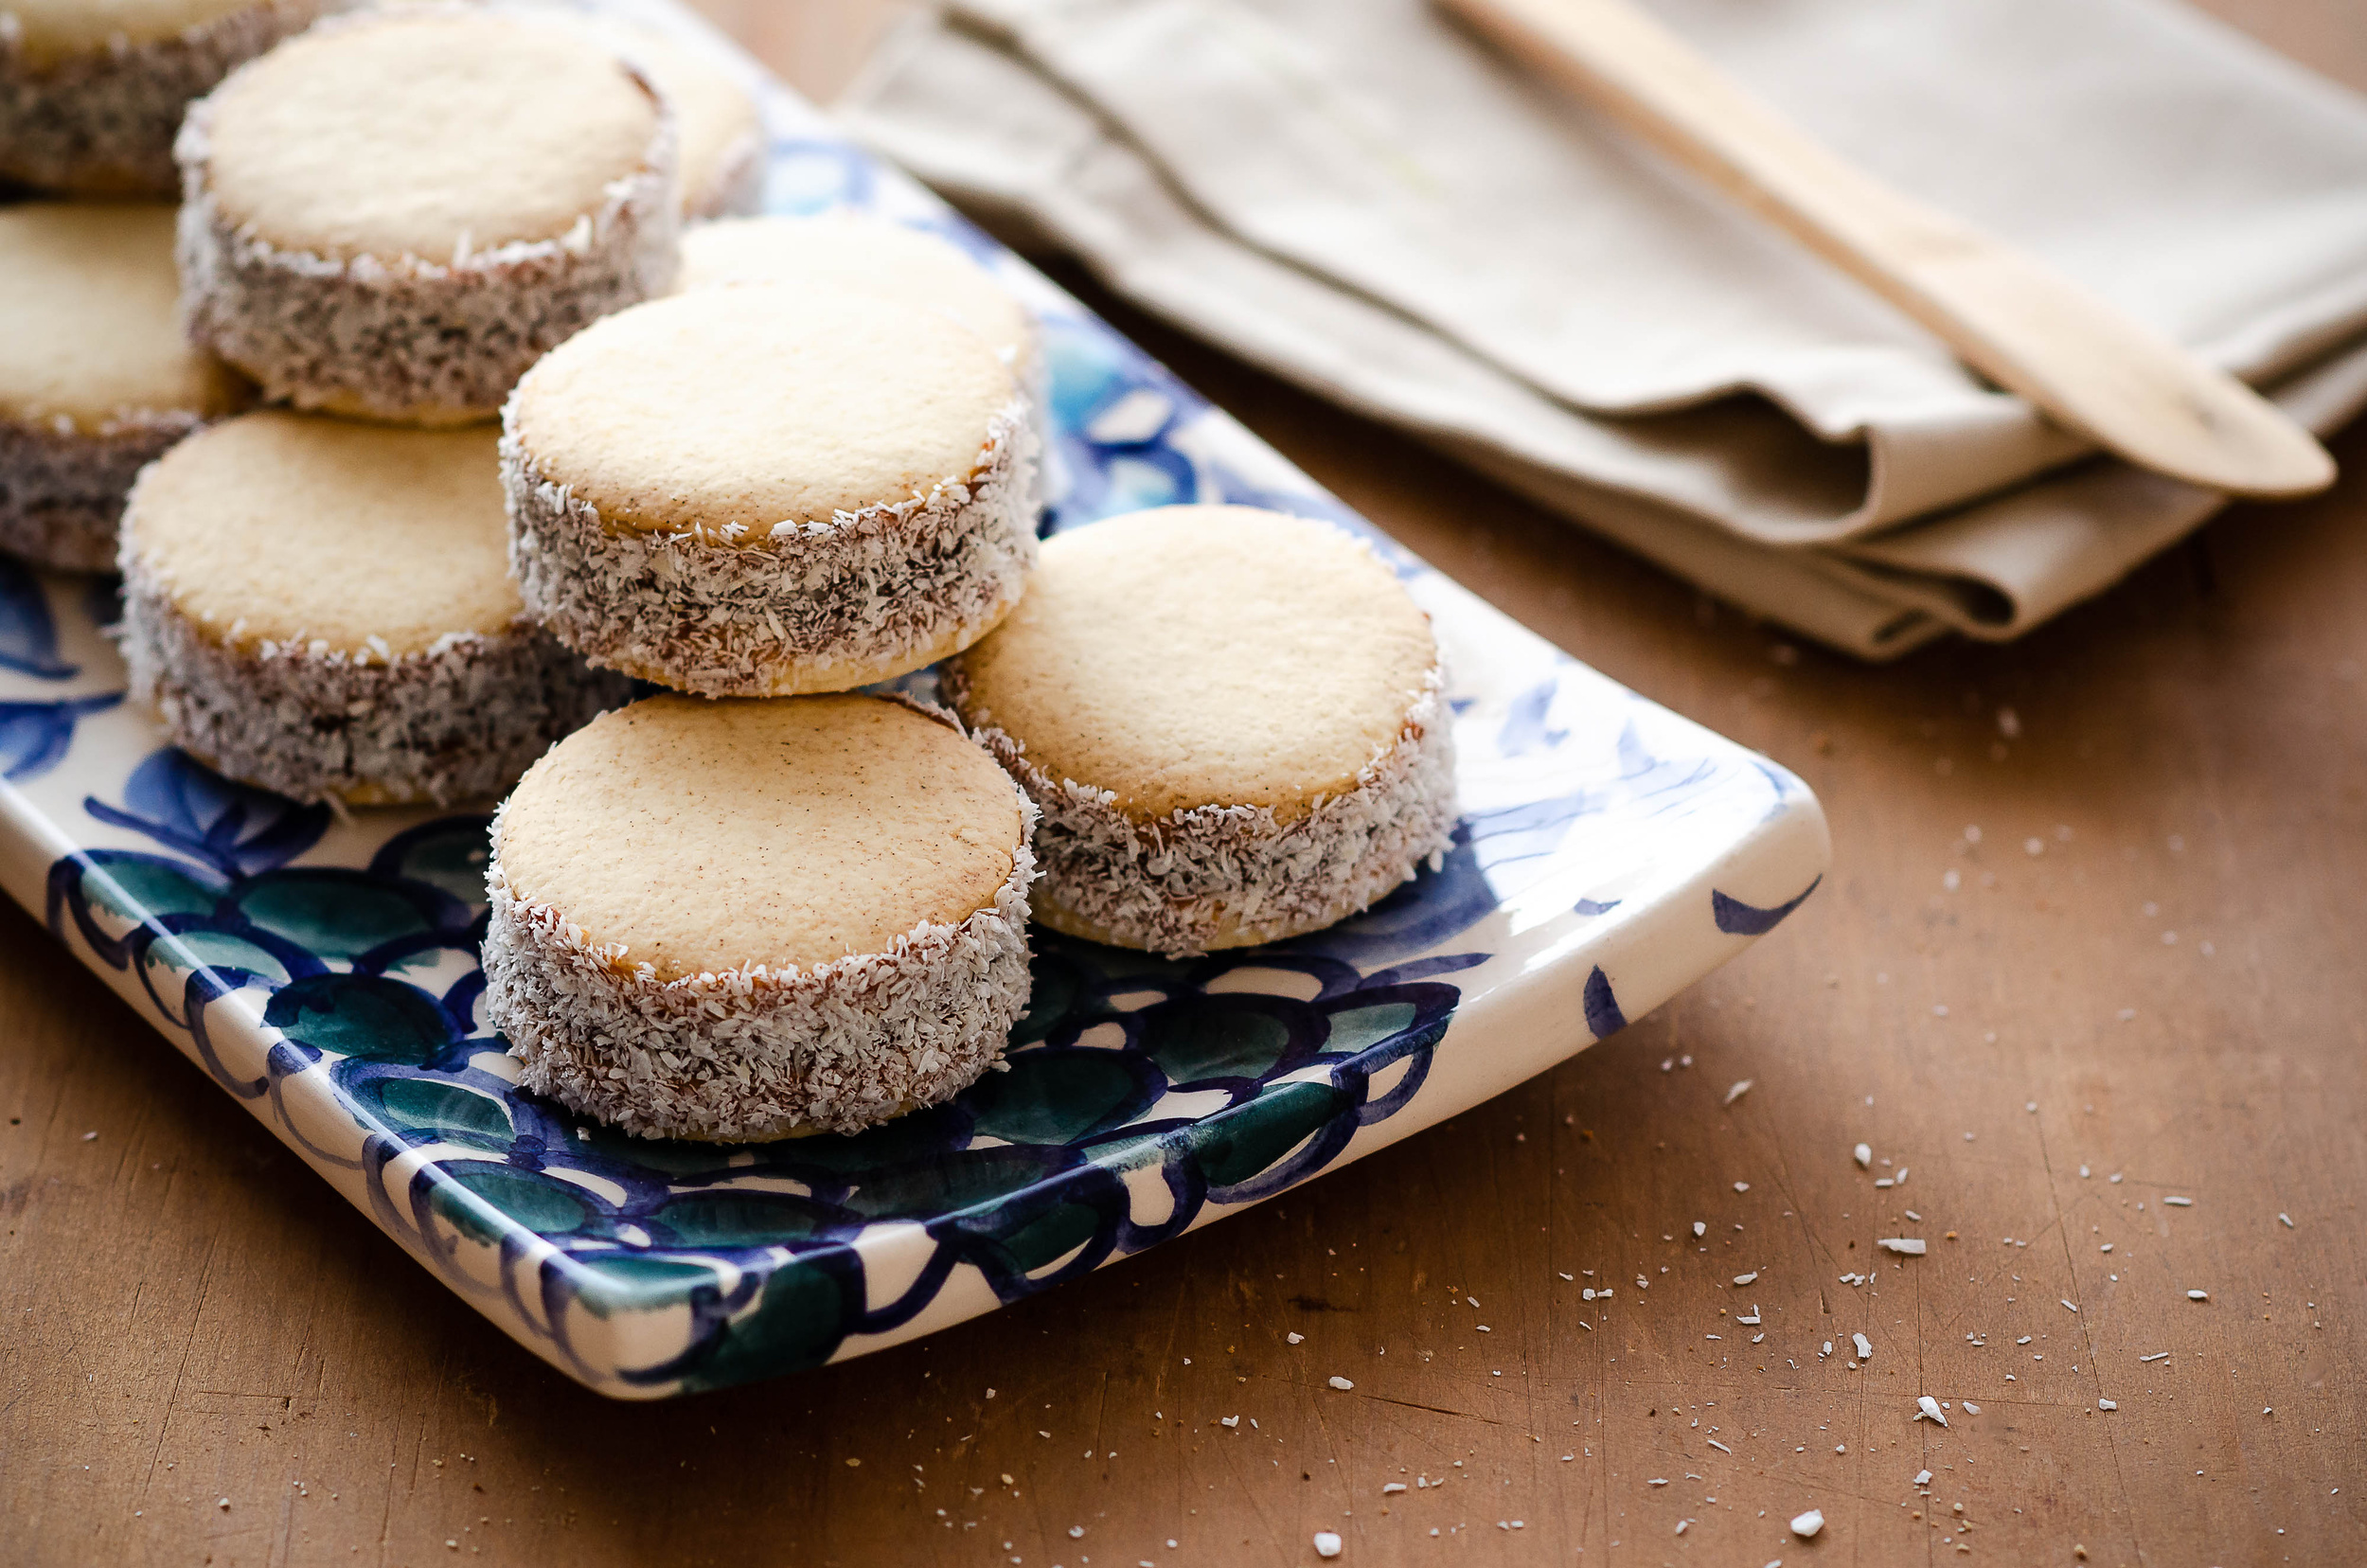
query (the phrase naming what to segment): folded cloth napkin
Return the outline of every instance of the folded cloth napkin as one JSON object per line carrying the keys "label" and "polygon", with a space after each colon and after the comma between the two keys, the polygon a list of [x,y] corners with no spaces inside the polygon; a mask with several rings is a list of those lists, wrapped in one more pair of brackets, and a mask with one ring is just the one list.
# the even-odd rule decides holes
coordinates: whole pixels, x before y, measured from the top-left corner
{"label": "folded cloth napkin", "polygon": [[[2225,498],[2109,459],[1971,373],[1910,319],[1415,0],[954,0],[893,39],[839,106],[848,128],[1003,229],[1066,248],[1135,301],[1344,404],[1420,434],[1529,495],[1773,620],[1868,658],[1890,657],[1950,631],[2007,639],[2108,585],[2212,514]],[[2171,0],[1646,0],[1652,11],[1753,91],[1873,174],[2016,242],[2328,431],[2367,403],[2367,103]]]}

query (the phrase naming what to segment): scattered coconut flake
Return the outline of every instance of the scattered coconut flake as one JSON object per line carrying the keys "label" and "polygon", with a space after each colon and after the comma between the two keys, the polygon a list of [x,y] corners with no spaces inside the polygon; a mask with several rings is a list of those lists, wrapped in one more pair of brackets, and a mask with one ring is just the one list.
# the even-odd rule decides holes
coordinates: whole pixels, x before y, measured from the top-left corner
{"label": "scattered coconut flake", "polygon": [[1981,1415],[1981,1407],[1972,1401],[1967,1400],[1962,1402],[1962,1407],[1965,1412],[1974,1415]]}
{"label": "scattered coconut flake", "polygon": [[1851,1338],[1860,1361],[1870,1361],[1874,1347],[1869,1339],[1861,1332],[1852,1334]]}
{"label": "scattered coconut flake", "polygon": [[2072,1303],[2067,1298],[2058,1298],[2059,1303],[2073,1313],[2077,1313],[2080,1310],[2076,1305]]}
{"label": "scattered coconut flake", "polygon": [[1879,1248],[1898,1255],[1918,1256],[1926,1255],[1927,1243],[1922,1238],[1879,1238],[1877,1243]]}
{"label": "scattered coconut flake", "polygon": [[1852,1152],[1854,1160],[1862,1168],[1871,1167],[1872,1151],[1868,1144],[1861,1142],[1855,1146]]}
{"label": "scattered coconut flake", "polygon": [[1920,1222],[1922,1216],[1917,1212],[1910,1209],[1902,1211],[1907,1219]]}
{"label": "scattered coconut flake", "polygon": [[1711,1446],[1730,1454],[1734,1452],[1723,1443],[1715,1438],[1706,1439],[1710,1447]]}
{"label": "scattered coconut flake", "polygon": [[1312,1537],[1313,1547],[1319,1557],[1326,1559],[1339,1557],[1343,1550],[1343,1539],[1337,1532],[1318,1531]]}
{"label": "scattered coconut flake", "polygon": [[1355,1385],[1350,1380],[1344,1377],[1334,1375],[1327,1380],[1329,1387],[1341,1391],[1351,1391]]}
{"label": "scattered coconut flake", "polygon": [[1755,1281],[1759,1274],[1755,1271],[1734,1276],[1733,1284],[1738,1287],[1750,1285]]}
{"label": "scattered coconut flake", "polygon": [[1219,1425],[1229,1428],[1237,1428],[1240,1418],[1237,1415],[1219,1418]]}
{"label": "scattered coconut flake", "polygon": [[1747,1078],[1735,1082],[1725,1094],[1723,1105],[1730,1106],[1739,1099],[1753,1086],[1754,1080]]}
{"label": "scattered coconut flake", "polygon": [[1746,1316],[1737,1316],[1736,1322],[1744,1326],[1755,1326],[1761,1323],[1762,1319],[1759,1309],[1754,1301],[1750,1314]]}
{"label": "scattered coconut flake", "polygon": [[2288,1214],[2280,1211],[2277,1217],[2284,1225],[2288,1228],[2294,1228],[2294,1222]]}
{"label": "scattered coconut flake", "polygon": [[2187,1299],[2199,1302],[2208,1300],[2208,1291],[2194,1289],[2186,1292]]}
{"label": "scattered coconut flake", "polygon": [[1407,1488],[1406,1484],[1392,1482],[1384,1484],[1380,1489],[1383,1495],[1387,1495],[1404,1492]]}
{"label": "scattered coconut flake", "polygon": [[1286,1336],[1286,1342],[1290,1345],[1295,1345],[1304,1342],[1305,1336],[1297,1331],[1290,1331]]}
{"label": "scattered coconut flake", "polygon": [[2191,1197],[2180,1196],[2164,1196],[2161,1201],[2165,1204],[2176,1206],[2192,1206],[2194,1202]]}
{"label": "scattered coconut flake", "polygon": [[1656,1487],[1664,1487],[1671,1483],[1665,1478],[1651,1478],[1646,1481],[1646,1485]]}
{"label": "scattered coconut flake", "polygon": [[1703,1237],[1706,1231],[1706,1225],[1704,1221],[1697,1221],[1692,1223],[1692,1234],[1698,1238]]}
{"label": "scattered coconut flake", "polygon": [[1947,1418],[1937,1400],[1931,1395],[1918,1396],[1918,1417],[1933,1421],[1944,1427],[1948,1426]]}
{"label": "scattered coconut flake", "polygon": [[1811,1539],[1821,1531],[1824,1523],[1824,1517],[1819,1509],[1812,1508],[1794,1517],[1789,1523],[1789,1527],[1794,1534],[1803,1540]]}
{"label": "scattered coconut flake", "polygon": [[1895,1172],[1894,1185],[1903,1185],[1908,1179],[1909,1171],[1907,1167],[1901,1167]]}
{"label": "scattered coconut flake", "polygon": [[2143,1356],[2138,1358],[2141,1363],[2145,1363],[2167,1359],[2172,1352],[2163,1351]]}
{"label": "scattered coconut flake", "polygon": [[1748,1182],[1737,1181],[1733,1184],[1734,1190],[1739,1194],[1750,1190]]}
{"label": "scattered coconut flake", "polygon": [[1911,1484],[1918,1488],[1927,1487],[1932,1479],[1932,1472],[1926,1468],[1917,1471]]}
{"label": "scattered coconut flake", "polygon": [[2097,1405],[2099,1410],[2106,1411],[2112,1411],[2118,1409],[2117,1402],[2109,1399],[2098,1398]]}

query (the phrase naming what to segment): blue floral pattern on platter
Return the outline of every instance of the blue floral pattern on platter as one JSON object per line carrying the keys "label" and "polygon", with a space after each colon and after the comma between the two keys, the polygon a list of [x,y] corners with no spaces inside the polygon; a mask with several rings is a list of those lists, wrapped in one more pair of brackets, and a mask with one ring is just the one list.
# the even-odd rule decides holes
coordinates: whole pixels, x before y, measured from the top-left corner
{"label": "blue floral pattern on platter", "polygon": [[1771,929],[1822,878],[1829,851],[1815,800],[1790,775],[1580,667],[1385,541],[1221,413],[902,176],[878,166],[667,0],[603,4],[720,52],[760,91],[773,138],[768,204],[780,211],[855,205],[950,234],[997,270],[1041,318],[1054,428],[1048,531],[1168,501],[1239,501],[1332,519],[1372,537],[1433,616],[1450,666],[1464,819],[1444,863],[1341,927],[1271,947],[1175,963],[1037,933],[1034,1000],[1002,1069],[953,1100],[864,1133],[738,1147],[632,1140],[517,1089],[504,1043],[480,1016],[486,816],[383,810],[342,815],[225,780],[161,743],[149,719],[121,705],[121,667],[98,631],[115,617],[113,585],[0,567],[0,864],[9,890],[209,1075],[423,1263],[531,1350],[602,1393],[643,1399],[733,1384],[864,1352],[977,1314],[1155,1244],[1463,1111],[1622,1026]]}

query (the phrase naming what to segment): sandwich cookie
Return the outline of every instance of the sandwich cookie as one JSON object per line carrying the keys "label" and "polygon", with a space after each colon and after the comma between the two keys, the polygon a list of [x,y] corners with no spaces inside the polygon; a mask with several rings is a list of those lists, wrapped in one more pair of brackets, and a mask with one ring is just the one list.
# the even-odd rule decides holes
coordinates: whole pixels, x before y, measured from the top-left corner
{"label": "sandwich cookie", "polygon": [[1438,653],[1427,617],[1367,546],[1329,526],[1246,507],[1159,508],[1101,523],[1047,541],[1027,596],[1005,625],[948,667],[944,686],[958,712],[1041,809],[1035,918],[1061,933],[1174,956],[1277,940],[1321,928],[1366,907],[1446,851],[1456,817],[1450,725]]}
{"label": "sandwich cookie", "polygon": [[161,205],[73,205],[35,203],[0,209],[0,547],[49,567],[112,569],[124,497],[141,467],[206,421],[234,413],[251,400],[252,389],[212,357],[187,343],[176,323],[171,208]]}
{"label": "sandwich cookie", "polygon": [[684,220],[695,222],[755,211],[759,206],[764,176],[764,135],[758,107],[739,80],[706,55],[649,28],[626,23],[605,23],[603,28],[620,53],[645,72],[672,109],[678,133],[679,205]]}
{"label": "sandwich cookie", "polygon": [[704,696],[763,696],[849,689],[921,668],[976,641],[1016,604],[1036,553],[1037,449],[1023,396],[995,351],[948,315],[854,294],[749,283],[703,289],[640,305],[596,323],[534,365],[506,408],[502,460],[510,510],[512,564],[529,613],[593,663]]}
{"label": "sandwich cookie", "polygon": [[188,101],[213,88],[228,71],[311,24],[325,8],[318,0],[9,0],[0,11],[0,177],[42,188],[85,194],[169,198],[179,189],[171,148]]}
{"label": "sandwich cookie", "polygon": [[1035,322],[1029,312],[992,274],[952,241],[936,234],[865,214],[847,212],[802,216],[771,215],[717,222],[685,234],[678,288],[687,289],[730,282],[773,281],[811,289],[838,288],[941,312],[970,329],[994,348],[1041,407],[1042,369]]}
{"label": "sandwich cookie", "polygon": [[593,30],[561,16],[418,4],[330,21],[242,67],[192,107],[175,148],[186,184],[179,243],[185,317],[190,334],[262,383],[268,395],[311,409],[431,425],[490,418],[528,364],[596,318],[669,287],[676,258],[676,135],[670,113],[647,80]]}
{"label": "sandwich cookie", "polygon": [[334,796],[358,804],[484,801],[497,796],[554,740],[629,695],[629,683],[589,668],[527,619],[507,576],[494,431],[407,431],[271,409],[224,421],[177,446],[143,473],[125,510],[123,649],[132,696],[159,712],[170,739],[226,775],[307,801]]}
{"label": "sandwich cookie", "polygon": [[483,953],[486,1017],[507,1036],[525,1086],[639,1135],[736,1141],[863,1128],[959,1093],[998,1059],[1030,995],[1026,915],[1033,808],[992,761],[946,719],[894,699],[847,694],[754,704],[659,695],[601,717],[536,762],[495,819],[488,877],[490,910]]}

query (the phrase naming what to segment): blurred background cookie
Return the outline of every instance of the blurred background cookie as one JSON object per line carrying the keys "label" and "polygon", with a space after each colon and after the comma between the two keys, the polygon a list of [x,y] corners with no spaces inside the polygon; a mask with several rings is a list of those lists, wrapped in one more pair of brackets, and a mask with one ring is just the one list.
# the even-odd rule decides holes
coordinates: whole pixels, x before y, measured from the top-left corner
{"label": "blurred background cookie", "polygon": [[680,207],[685,221],[694,222],[756,211],[762,194],[764,134],[757,104],[741,81],[709,55],[646,27],[617,21],[603,21],[602,27],[620,53],[646,72],[674,112],[678,134]]}
{"label": "blurred background cookie", "polygon": [[411,431],[266,409],[218,425],[176,447],[142,476],[125,514],[123,648],[132,695],[159,713],[169,739],[227,775],[306,801],[334,796],[358,804],[491,800],[555,740],[628,694],[623,680],[594,670],[526,620],[507,571],[494,430]]}
{"label": "blurred background cookie", "polygon": [[187,102],[212,89],[228,71],[311,24],[328,6],[317,0],[7,0],[0,4],[0,176],[39,188],[87,194],[170,197],[179,189],[171,151]]}
{"label": "blurred background cookie", "polygon": [[554,748],[522,781],[495,821],[485,958],[485,1016],[508,1037],[523,1086],[642,1135],[742,1141],[816,1130],[850,1131],[958,1093],[998,1059],[1032,991],[1025,930],[1032,808],[990,759],[947,721],[889,699],[852,695],[755,703],[663,695],[604,716]]}
{"label": "blurred background cookie", "polygon": [[1368,547],[1329,525],[1243,507],[1169,507],[1111,520],[1049,540],[1026,597],[1002,627],[948,667],[945,686],[957,710],[1043,811],[1035,916],[1055,931],[1173,955],[1273,941],[1323,927],[1368,906],[1447,848],[1456,817],[1450,720],[1430,620]]}
{"label": "blurred background cookie", "polygon": [[510,507],[513,560],[527,610],[594,663],[702,695],[760,696],[846,689],[911,671],[970,645],[1010,611],[1035,558],[1040,492],[1027,401],[998,355],[977,335],[942,313],[854,294],[774,284],[739,284],[684,293],[610,316],[555,350],[525,375],[506,411],[503,462]]}
{"label": "blurred background cookie", "polygon": [[192,335],[261,382],[270,397],[329,411],[406,422],[445,423],[489,418],[528,364],[598,316],[667,289],[676,268],[676,136],[671,115],[649,83],[596,31],[564,16],[420,5],[330,21],[240,68],[191,109],[175,150],[187,182],[180,241],[185,317]]}
{"label": "blurred background cookie", "polygon": [[727,282],[772,281],[805,287],[848,290],[940,312],[971,330],[995,349],[1032,394],[1042,376],[1032,313],[992,274],[951,241],[940,235],[864,213],[826,213],[808,216],[771,215],[727,219],[695,227],[684,234],[678,288],[688,289]]}
{"label": "blurred background cookie", "polygon": [[32,204],[0,207],[0,547],[48,566],[83,569],[111,568],[124,497],[139,469],[191,431],[245,404],[253,393],[241,379],[184,339],[176,322],[171,208],[158,204]]}

